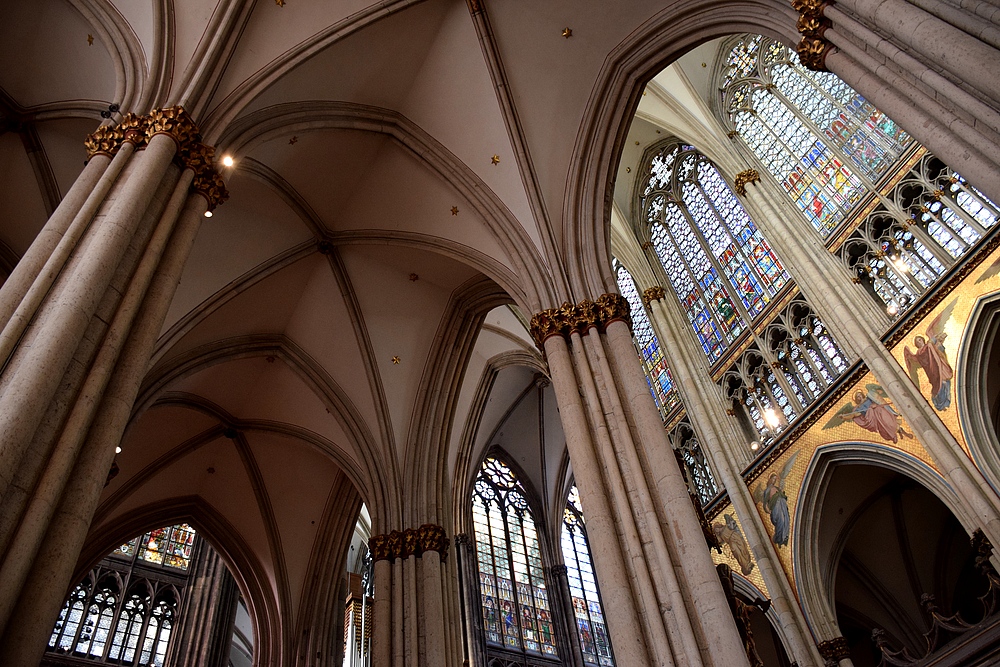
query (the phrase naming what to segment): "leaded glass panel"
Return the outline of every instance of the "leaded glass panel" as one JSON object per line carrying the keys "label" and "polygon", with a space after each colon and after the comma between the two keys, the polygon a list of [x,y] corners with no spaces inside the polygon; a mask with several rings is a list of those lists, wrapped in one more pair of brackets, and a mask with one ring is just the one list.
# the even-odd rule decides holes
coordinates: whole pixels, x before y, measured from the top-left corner
{"label": "leaded glass panel", "polygon": [[523,487],[511,469],[497,458],[487,457],[475,485],[472,510],[483,611],[483,624],[487,642],[508,648],[553,656],[557,655],[553,622],[544,579],[540,545],[533,518]]}

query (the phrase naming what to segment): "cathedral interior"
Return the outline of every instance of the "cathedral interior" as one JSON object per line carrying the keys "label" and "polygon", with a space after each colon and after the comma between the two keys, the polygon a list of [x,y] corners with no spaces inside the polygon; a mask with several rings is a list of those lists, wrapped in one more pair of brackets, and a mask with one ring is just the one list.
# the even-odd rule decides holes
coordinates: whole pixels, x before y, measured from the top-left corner
{"label": "cathedral interior", "polygon": [[379,0],[33,0],[0,7],[0,667],[127,665],[138,667],[893,667],[993,665],[1000,655],[1000,261],[1000,0]]}

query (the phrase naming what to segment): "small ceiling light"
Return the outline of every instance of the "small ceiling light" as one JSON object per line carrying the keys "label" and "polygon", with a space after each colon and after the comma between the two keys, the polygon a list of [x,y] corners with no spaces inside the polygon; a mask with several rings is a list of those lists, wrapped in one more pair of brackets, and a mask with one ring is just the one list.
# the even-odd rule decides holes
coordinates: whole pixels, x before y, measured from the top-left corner
{"label": "small ceiling light", "polygon": [[888,305],[887,309],[887,313],[891,316],[895,316],[900,311],[896,303],[893,302]]}
{"label": "small ceiling light", "polygon": [[909,267],[903,258],[901,256],[893,259],[892,262],[894,266],[898,271],[902,273],[906,273],[910,270]]}
{"label": "small ceiling light", "polygon": [[213,212],[210,210],[206,210],[204,214],[204,217],[209,218],[213,217]]}
{"label": "small ceiling light", "polygon": [[754,440],[750,443],[750,447],[752,451],[756,451],[759,449],[760,445],[759,441]]}
{"label": "small ceiling light", "polygon": [[773,429],[777,427],[780,423],[779,418],[774,409],[769,408],[764,411],[764,420],[768,427]]}
{"label": "small ceiling light", "polygon": [[227,155],[223,157],[222,162],[225,167],[232,167],[234,164],[234,160],[231,155]]}
{"label": "small ceiling light", "polygon": [[122,452],[122,448],[119,446],[117,446],[114,453],[119,454]]}

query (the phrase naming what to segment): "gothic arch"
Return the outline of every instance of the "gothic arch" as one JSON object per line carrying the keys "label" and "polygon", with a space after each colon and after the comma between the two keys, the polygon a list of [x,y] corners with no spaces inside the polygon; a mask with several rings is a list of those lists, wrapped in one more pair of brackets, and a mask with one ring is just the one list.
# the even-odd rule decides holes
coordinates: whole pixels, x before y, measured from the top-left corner
{"label": "gothic arch", "polygon": [[732,33],[753,32],[779,38],[789,44],[796,43],[795,13],[785,4],[763,0],[750,3],[712,3],[705,0],[688,0],[652,17],[636,30],[609,55],[595,85],[577,135],[563,205],[562,227],[573,230],[563,242],[572,292],[587,295],[616,290],[610,260],[609,222],[614,178],[630,122],[637,108],[643,84],[676,59],[702,42]]}
{"label": "gothic arch", "polygon": [[888,469],[913,480],[931,492],[954,516],[970,535],[978,526],[976,518],[968,513],[953,490],[941,476],[927,464],[900,450],[865,442],[844,442],[821,446],[817,449],[809,463],[798,494],[791,547],[795,581],[804,615],[814,635],[821,640],[841,635],[834,602],[836,567],[843,542],[834,546],[838,556],[829,559],[830,567],[823,569],[819,543],[822,506],[834,469],[847,464],[860,464]]}
{"label": "gothic arch", "polygon": [[[1000,437],[997,430],[997,416],[1000,412],[1000,402],[990,398],[990,362],[1000,341],[1000,292],[979,298],[974,307],[959,348],[955,384],[959,423],[969,447],[972,458],[996,493],[1000,487]],[[1000,378],[991,380],[1000,387]]]}
{"label": "gothic arch", "polygon": [[288,649],[285,645],[282,615],[279,609],[279,603],[266,571],[234,526],[227,521],[217,509],[200,497],[188,496],[174,499],[168,503],[157,503],[136,508],[106,525],[94,525],[81,553],[72,581],[78,581],[105,556],[117,547],[136,536],[158,527],[185,522],[193,526],[221,556],[233,575],[250,611],[255,639],[254,667],[281,663]]}

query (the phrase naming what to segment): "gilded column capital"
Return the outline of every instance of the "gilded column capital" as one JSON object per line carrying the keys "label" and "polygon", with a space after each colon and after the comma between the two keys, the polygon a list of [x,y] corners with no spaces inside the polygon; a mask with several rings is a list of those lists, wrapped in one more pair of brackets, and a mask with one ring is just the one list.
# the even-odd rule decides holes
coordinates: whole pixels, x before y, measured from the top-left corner
{"label": "gilded column capital", "polygon": [[180,148],[189,142],[196,142],[200,140],[200,132],[190,115],[180,106],[176,106],[153,110],[149,115],[149,124],[147,130],[147,140],[158,134],[165,134],[174,139]]}
{"label": "gilded column capital", "polygon": [[198,142],[189,142],[178,147],[178,159],[185,167],[194,170],[194,178],[191,186],[193,191],[205,197],[208,202],[208,209],[212,210],[229,199],[229,193],[221,176],[215,169],[215,147]]}
{"label": "gilded column capital", "polygon": [[665,289],[661,286],[657,285],[645,290],[642,294],[642,302],[648,307],[651,302],[665,298]]}
{"label": "gilded column capital", "polygon": [[738,195],[742,196],[746,196],[746,185],[760,181],[760,176],[758,171],[752,168],[748,168],[738,173],[735,178],[734,184],[734,188]]}
{"label": "gilded column capital", "polygon": [[450,542],[443,527],[433,524],[424,524],[415,531],[418,537],[421,553],[432,551],[439,553],[442,560],[444,560],[447,554],[447,550]]}
{"label": "gilded column capital", "polygon": [[391,551],[387,535],[372,535],[368,542],[368,547],[374,561],[387,560],[391,560]]}
{"label": "gilded column capital", "polygon": [[830,43],[824,38],[824,33],[831,23],[824,15],[824,10],[830,4],[824,0],[791,0],[791,6],[799,15],[796,26],[802,38],[796,49],[801,62],[806,68],[817,71],[827,71],[825,65],[825,59],[831,47]]}
{"label": "gilded column capital", "polygon": [[113,156],[118,150],[120,146],[120,142],[117,136],[116,126],[110,125],[102,125],[85,138],[84,144],[89,159],[97,155]]}
{"label": "gilded column capital", "polygon": [[616,293],[607,293],[600,296],[594,301],[586,299],[575,306],[567,302],[558,308],[543,310],[533,316],[530,322],[530,332],[536,344],[540,349],[544,349],[544,342],[549,338],[556,335],[568,336],[573,331],[585,335],[590,329],[595,328],[601,333],[609,322],[620,320],[631,326],[629,303],[625,298]]}
{"label": "gilded column capital", "polygon": [[472,547],[472,540],[470,536],[466,533],[462,533],[455,535],[454,539],[456,546]]}
{"label": "gilded column capital", "polygon": [[846,637],[840,636],[816,644],[820,654],[824,659],[828,665],[831,664],[835,665],[842,659],[850,658],[850,650]]}

